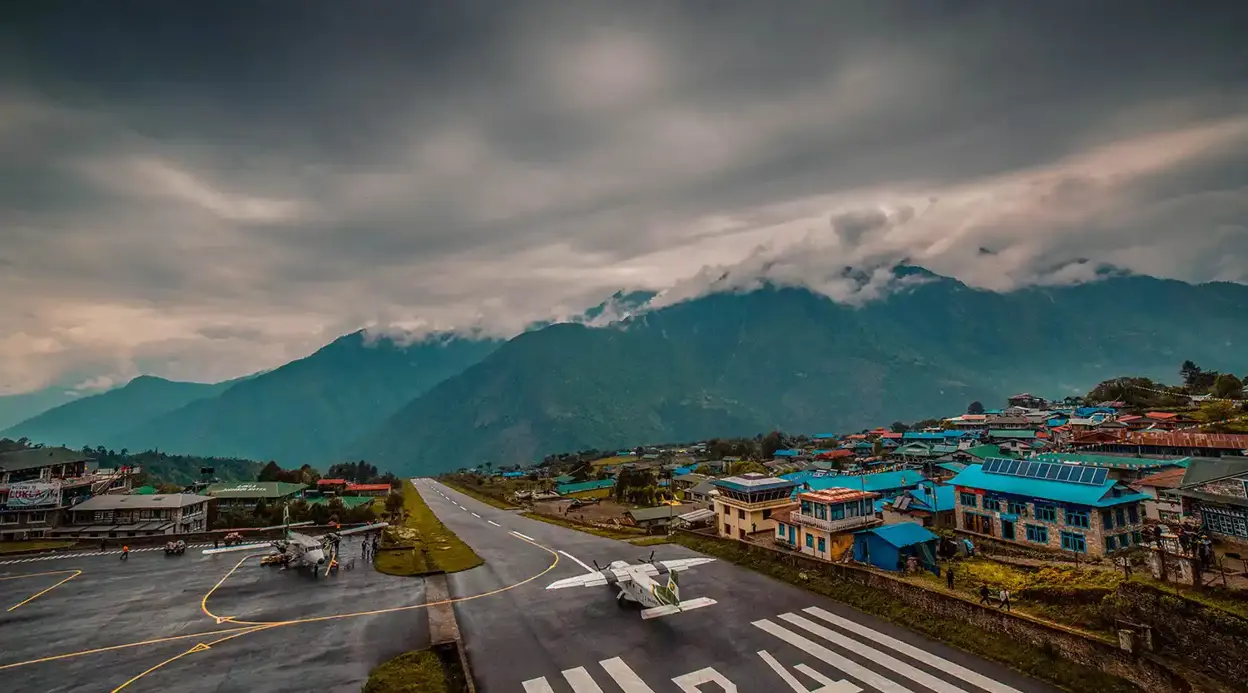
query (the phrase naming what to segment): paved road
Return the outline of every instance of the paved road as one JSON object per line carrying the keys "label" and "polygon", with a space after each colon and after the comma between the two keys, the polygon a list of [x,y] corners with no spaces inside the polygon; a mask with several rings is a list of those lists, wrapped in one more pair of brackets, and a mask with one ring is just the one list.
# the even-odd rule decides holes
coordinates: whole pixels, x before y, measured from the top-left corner
{"label": "paved road", "polygon": [[[279,621],[332,617],[250,632],[228,622],[219,624],[200,609],[203,596],[240,560],[241,554],[203,556],[198,549],[179,557],[167,557],[161,552],[136,553],[123,563],[116,555],[84,556],[0,567],[0,688],[8,693],[64,691],[112,691],[144,671],[204,643],[210,649],[190,653],[130,683],[124,691],[348,691],[358,693],[373,666],[404,651],[428,646],[428,618],[423,608],[403,608],[424,603],[424,580],[380,575],[360,561],[359,538],[343,539],[343,558],[356,558],[356,569],[319,579],[258,566],[256,558],[248,561],[216,590],[206,604],[213,613],[247,621]],[[22,662],[164,638],[172,640],[14,666]],[[78,571],[83,571],[58,587],[10,611],[3,611]],[[401,610],[345,617],[335,615],[397,608]]]}
{"label": "paved road", "polygon": [[[636,611],[619,608],[609,587],[545,591],[547,583],[587,571],[579,562],[635,561],[652,551],[532,520],[483,504],[430,480],[419,480],[416,485],[440,518],[487,561],[484,567],[450,576],[453,596],[481,594],[549,572],[520,586],[489,597],[457,603],[455,607],[475,677],[483,693],[658,693],[732,691],[765,693],[882,691],[886,693],[980,691],[998,693],[1054,691],[1006,668],[937,643],[824,598],[721,561],[681,573],[682,598],[705,596],[719,601],[713,606],[644,622]],[[658,560],[699,555],[678,545],[655,546]]]}
{"label": "paved road", "polygon": [[[86,557],[118,555],[122,552],[120,548],[105,550],[84,550],[49,552],[45,553],[26,555],[0,560],[0,566],[51,561],[75,560]],[[130,549],[132,554],[159,551],[164,551],[164,545]],[[212,542],[187,545],[187,550],[208,548],[213,546]]]}

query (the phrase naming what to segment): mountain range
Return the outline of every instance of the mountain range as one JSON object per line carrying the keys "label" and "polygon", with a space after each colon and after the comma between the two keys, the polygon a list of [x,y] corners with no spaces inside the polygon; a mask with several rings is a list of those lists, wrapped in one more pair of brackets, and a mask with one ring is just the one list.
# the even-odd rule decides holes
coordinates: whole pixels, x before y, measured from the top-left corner
{"label": "mountain range", "polygon": [[[653,293],[621,293],[569,323],[540,324],[507,341],[437,334],[412,343],[358,333],[344,336],[306,358],[213,392],[167,381],[140,383],[65,405],[3,432],[53,444],[89,437],[106,446],[279,461],[285,466],[363,458],[399,474],[433,473],[488,462],[503,464],[529,462],[551,452],[754,434],[776,428],[796,432],[842,431],[963,411],[970,401],[996,402],[1021,389],[1057,396],[1084,393],[1101,380],[1127,374],[1173,380],[1185,358],[1227,372],[1248,372],[1248,286],[1229,283],[1190,284],[1141,276],[1113,275],[1081,285],[989,292],[915,268],[898,268],[902,289],[860,306],[842,304],[807,289],[767,285],[748,291],[714,293],[665,307],[649,308]],[[162,392],[151,405],[123,404],[154,386]]]}

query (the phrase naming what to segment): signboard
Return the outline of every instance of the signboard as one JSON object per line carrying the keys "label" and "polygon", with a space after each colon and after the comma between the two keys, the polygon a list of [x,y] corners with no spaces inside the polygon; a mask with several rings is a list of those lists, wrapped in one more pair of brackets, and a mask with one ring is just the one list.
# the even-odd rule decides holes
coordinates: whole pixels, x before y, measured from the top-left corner
{"label": "signboard", "polygon": [[39,482],[15,483],[10,486],[7,507],[11,509],[20,508],[29,508],[45,506],[55,506],[60,505],[61,489],[59,484]]}

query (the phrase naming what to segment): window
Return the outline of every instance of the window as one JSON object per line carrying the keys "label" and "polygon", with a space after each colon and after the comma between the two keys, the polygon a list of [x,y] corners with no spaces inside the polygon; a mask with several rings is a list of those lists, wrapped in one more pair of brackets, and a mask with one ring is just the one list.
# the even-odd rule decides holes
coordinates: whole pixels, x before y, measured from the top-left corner
{"label": "window", "polygon": [[1008,513],[1021,516],[1026,514],[1027,508],[1026,503],[1014,501],[1008,501],[1007,508]]}
{"label": "window", "polygon": [[777,523],[777,536],[783,537],[786,531],[786,527],[784,523]]}
{"label": "window", "polygon": [[844,505],[835,505],[831,507],[830,516],[829,520],[841,520],[845,518],[845,509]]}
{"label": "window", "polygon": [[816,549],[820,552],[826,552],[826,542],[825,538],[818,538],[818,549]]}
{"label": "window", "polygon": [[976,494],[967,492],[962,492],[960,495],[960,504],[966,507],[977,507]]}
{"label": "window", "polygon": [[1118,528],[1126,525],[1126,516],[1125,507],[1120,506],[1115,509],[1115,514]]}
{"label": "window", "polygon": [[1114,519],[1111,511],[1107,510],[1101,512],[1103,528],[1105,530],[1111,530],[1114,526]]}
{"label": "window", "polygon": [[1036,518],[1041,521],[1050,522],[1057,522],[1057,517],[1056,508],[1052,506],[1042,505],[1036,505]]}
{"label": "window", "polygon": [[1026,525],[1026,539],[1030,542],[1048,544],[1048,528],[1040,525]]}
{"label": "window", "polygon": [[813,548],[814,544],[814,535],[807,533],[805,536],[805,543],[807,548]]}
{"label": "window", "polygon": [[990,512],[999,511],[1000,503],[999,499],[985,497],[983,500],[983,509]]}
{"label": "window", "polygon": [[1127,512],[1130,524],[1137,524],[1139,521],[1139,516],[1138,505],[1133,504],[1127,507]]}
{"label": "window", "polygon": [[767,520],[765,519],[770,519],[771,515],[771,509],[764,509],[762,512],[762,519]]}
{"label": "window", "polygon": [[47,523],[47,511],[37,511],[35,512],[31,512],[28,516],[28,522],[33,524],[36,523]]}
{"label": "window", "polygon": [[1116,537],[1112,535],[1109,535],[1104,538],[1105,549],[1107,553],[1112,552],[1117,548]]}
{"label": "window", "polygon": [[731,536],[732,532],[731,527],[729,524],[725,523],[724,526],[724,533],[729,536]]}
{"label": "window", "polygon": [[1088,511],[1081,511],[1066,509],[1066,524],[1070,526],[1085,528],[1090,528],[1090,520]]}
{"label": "window", "polygon": [[745,519],[745,514],[744,510],[740,509],[737,510],[738,519],[743,520]]}
{"label": "window", "polygon": [[827,504],[815,504],[813,507],[814,511],[814,515],[816,519],[827,520]]}
{"label": "window", "polygon": [[1132,541],[1137,545],[1142,544],[1142,534],[1140,530],[1136,530],[1131,532]]}
{"label": "window", "polygon": [[726,516],[730,514],[730,508],[726,504],[722,506],[723,508],[723,514]]}
{"label": "window", "polygon": [[6,513],[4,514],[0,514],[0,524],[18,524],[18,517],[16,513]]}
{"label": "window", "polygon": [[849,504],[845,506],[846,512],[846,517],[857,517],[861,515],[860,509],[860,505],[856,504]]}
{"label": "window", "polygon": [[1085,535],[1066,531],[1061,531],[1061,545],[1062,549],[1081,553],[1086,553],[1086,544]]}

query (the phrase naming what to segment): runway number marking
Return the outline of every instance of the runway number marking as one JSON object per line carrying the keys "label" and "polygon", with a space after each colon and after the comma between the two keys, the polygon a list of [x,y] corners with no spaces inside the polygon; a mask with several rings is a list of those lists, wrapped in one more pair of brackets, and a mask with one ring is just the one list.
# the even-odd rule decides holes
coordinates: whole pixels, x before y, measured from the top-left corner
{"label": "runway number marking", "polygon": [[710,666],[696,671],[673,678],[672,681],[685,693],[706,693],[698,687],[707,684],[713,684],[724,693],[737,693],[737,686],[725,676]]}

